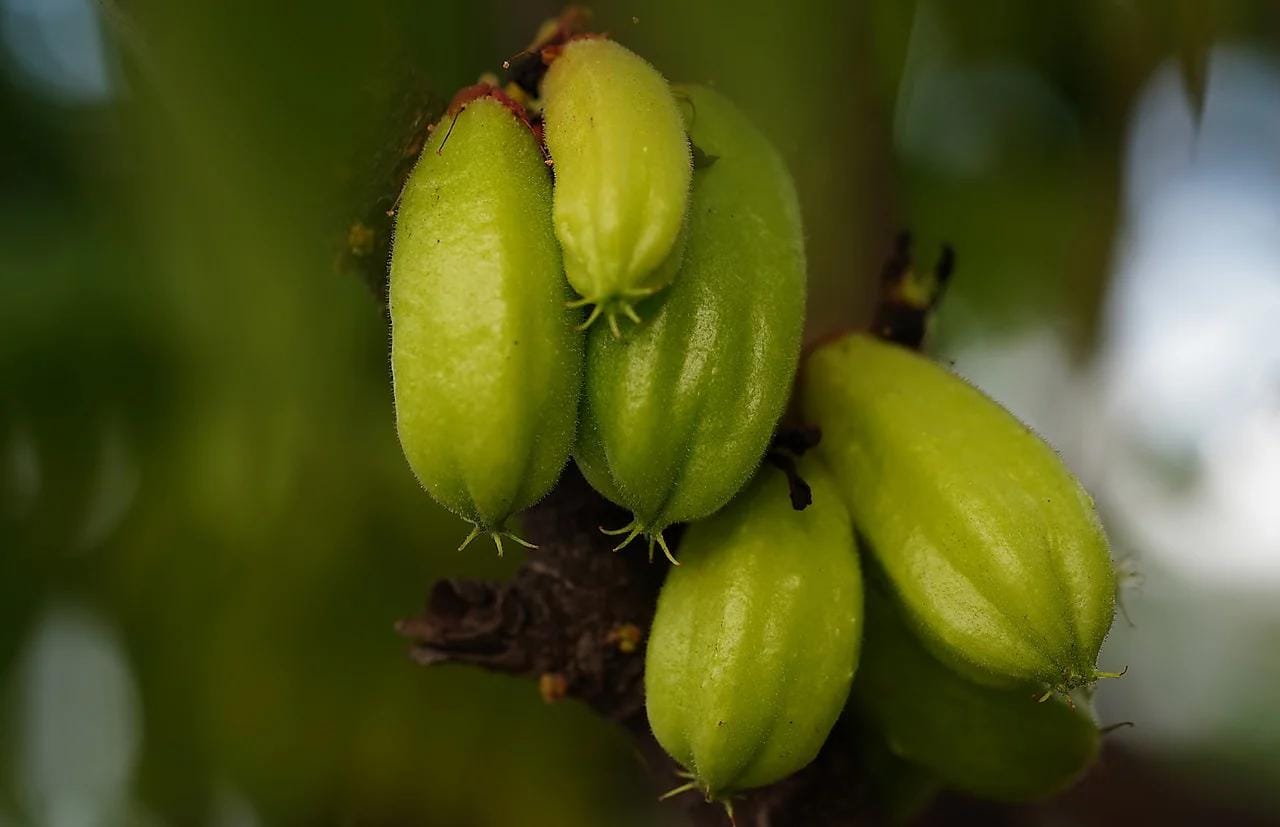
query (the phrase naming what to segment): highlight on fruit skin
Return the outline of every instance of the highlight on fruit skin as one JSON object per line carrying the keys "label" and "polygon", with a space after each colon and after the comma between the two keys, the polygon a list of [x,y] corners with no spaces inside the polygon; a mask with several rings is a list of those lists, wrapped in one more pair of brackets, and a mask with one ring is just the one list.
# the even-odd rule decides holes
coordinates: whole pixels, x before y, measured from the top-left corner
{"label": "highlight on fruit skin", "polygon": [[862,658],[848,704],[859,722],[882,735],[892,754],[927,770],[945,786],[977,796],[1001,801],[1026,802],[1046,797],[1067,788],[1096,760],[1100,746],[1100,731],[1082,703],[1057,696],[1038,702],[1030,688],[998,689],[969,682],[933,657],[912,634],[888,597],[869,585],[865,594],[866,620]]}
{"label": "highlight on fruit skin", "polygon": [[573,39],[559,48],[541,83],[545,142],[553,164],[555,179],[553,211],[555,233],[562,247],[566,277],[580,297],[571,306],[590,306],[584,328],[603,316],[614,335],[621,335],[621,321],[639,322],[636,303],[666,287],[677,275],[692,171],[691,153],[679,109],[667,82],[653,66],[618,43],[598,36]]}
{"label": "highlight on fruit skin", "polygon": [[397,430],[405,455],[419,480],[434,499],[474,525],[464,545],[482,533],[491,537],[501,554],[503,537],[525,544],[507,529],[507,519],[541,499],[557,481],[574,437],[583,358],[582,335],[574,330],[580,314],[565,307],[567,296],[551,221],[551,185],[539,144],[515,104],[495,90],[467,89],[432,133],[404,189],[397,214],[390,275],[391,350]]}
{"label": "highlight on fruit skin", "polygon": [[723,800],[740,791],[772,783],[801,769],[814,758],[843,709],[857,665],[862,627],[862,584],[850,521],[828,472],[815,459],[803,458],[799,470],[812,487],[813,503],[802,512],[792,508],[786,475],[768,466],[724,510],[687,528],[679,548],[683,565],[671,570],[660,594],[646,652],[645,689],[648,719],[657,741],[690,774],[688,789],[701,791],[709,800]]}
{"label": "highlight on fruit skin", "polygon": [[803,412],[824,434],[818,450],[834,472],[854,520],[916,632],[939,658],[971,679],[994,686],[1033,685],[1062,694],[1110,675],[1098,670],[1096,660],[1115,613],[1115,580],[1106,538],[1092,501],[1052,448],[1000,406],[955,375],[918,354],[862,334],[851,334],[816,349],[802,368]]}
{"label": "highlight on fruit skin", "polygon": [[765,136],[723,95],[701,86],[676,86],[695,144],[715,161],[694,174],[685,260],[676,282],[641,307],[647,322],[620,341],[602,327],[588,331],[587,370],[575,459],[589,482],[605,497],[633,512],[633,522],[615,530],[622,544],[641,536],[667,549],[661,533],[670,524],[703,518],[721,508],[743,487],[758,466],[789,397],[797,368],[804,316],[806,277],[803,233],[797,196],[786,165]]}

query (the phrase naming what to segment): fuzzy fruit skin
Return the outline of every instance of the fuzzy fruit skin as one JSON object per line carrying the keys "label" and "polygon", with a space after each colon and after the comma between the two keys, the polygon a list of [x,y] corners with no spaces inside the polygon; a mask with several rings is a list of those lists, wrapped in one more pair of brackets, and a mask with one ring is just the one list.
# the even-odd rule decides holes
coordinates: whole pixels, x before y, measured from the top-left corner
{"label": "fuzzy fruit skin", "polygon": [[1114,616],[1115,581],[1107,541],[1090,497],[1046,443],[992,400],[956,376],[915,352],[853,333],[817,349],[806,361],[802,377],[804,414],[823,434],[818,450],[834,472],[855,521],[918,634],[937,656],[975,681],[1000,686],[1031,683],[1064,692],[1097,679],[1096,659]]}
{"label": "fuzzy fruit skin", "polygon": [[435,129],[404,189],[398,214],[391,265],[392,368],[399,440],[414,471],[433,498],[486,532],[500,531],[508,517],[536,502],[551,489],[566,461],[574,436],[583,357],[582,335],[573,329],[581,313],[568,311],[558,249],[551,227],[551,184],[535,137],[503,104],[489,97],[467,102],[449,131],[447,119]]}
{"label": "fuzzy fruit skin", "polygon": [[660,594],[647,648],[645,682],[648,717],[654,735],[667,752],[694,775],[695,785],[713,799],[744,789],[771,783],[799,770],[813,759],[841,712],[858,660],[862,621],[861,577],[849,518],[828,473],[816,459],[800,464],[800,473],[812,487],[813,503],[804,511],[792,510],[785,474],[767,466],[732,503],[712,517],[689,526],[679,548],[682,565],[671,570]]}
{"label": "fuzzy fruit skin", "polygon": [[695,173],[685,262],[674,285],[640,307],[646,323],[620,341],[601,328],[590,330],[582,418],[575,458],[587,478],[601,494],[634,512],[637,526],[653,536],[672,523],[699,519],[721,508],[745,483],[759,463],[787,401],[795,374],[804,319],[805,265],[801,220],[794,186],[781,158],[762,134],[723,96],[701,86],[677,87],[689,101],[692,137],[699,148],[719,159]]}
{"label": "fuzzy fruit skin", "polygon": [[981,797],[1023,803],[1045,797],[1065,789],[1098,757],[1100,733],[1088,713],[1055,696],[1040,703],[1025,689],[996,689],[969,682],[932,657],[914,636],[886,597],[869,588],[866,595],[866,629],[861,663],[849,703],[859,718],[881,733],[894,754],[931,772],[946,786]]}
{"label": "fuzzy fruit skin", "polygon": [[565,271],[569,282],[588,302],[608,307],[614,302],[630,302],[671,282],[679,262],[679,240],[689,197],[691,155],[679,109],[665,78],[647,62],[616,42],[601,38],[570,40],[551,65],[542,83],[545,141],[554,163],[555,183],[553,214],[555,231],[563,249]]}

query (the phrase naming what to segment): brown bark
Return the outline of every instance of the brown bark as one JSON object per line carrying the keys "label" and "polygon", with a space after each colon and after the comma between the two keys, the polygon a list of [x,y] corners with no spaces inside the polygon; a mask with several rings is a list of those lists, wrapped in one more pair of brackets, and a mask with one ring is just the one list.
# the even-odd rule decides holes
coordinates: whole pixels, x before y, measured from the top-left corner
{"label": "brown bark", "polygon": [[[412,658],[427,666],[453,662],[536,679],[545,699],[575,698],[632,732],[652,774],[656,793],[678,785],[677,768],[652,738],[644,711],[643,680],[644,645],[661,581],[668,567],[664,560],[650,563],[640,543],[612,553],[612,541],[598,529],[624,524],[631,515],[602,499],[571,466],[554,493],[524,516],[524,535],[539,546],[508,582],[444,579],[433,584],[425,611],[398,624],[398,631],[411,641]],[[812,765],[790,778],[733,802],[738,825],[846,825],[870,823],[855,755],[839,731]],[[722,806],[705,804],[692,792],[672,801],[672,807],[684,807],[696,825],[729,824]]]}

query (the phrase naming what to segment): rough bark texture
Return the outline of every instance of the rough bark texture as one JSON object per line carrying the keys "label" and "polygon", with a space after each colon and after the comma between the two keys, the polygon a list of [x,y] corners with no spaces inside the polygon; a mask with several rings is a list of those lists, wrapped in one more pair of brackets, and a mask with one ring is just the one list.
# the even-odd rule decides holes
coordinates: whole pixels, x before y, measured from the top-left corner
{"label": "rough bark texture", "polygon": [[[616,554],[598,527],[624,524],[631,515],[602,499],[571,466],[554,492],[524,516],[524,535],[539,546],[510,581],[500,582],[445,579],[433,584],[425,611],[398,624],[398,631],[411,641],[411,656],[420,664],[460,663],[533,678],[547,701],[568,697],[583,701],[605,717],[622,725],[634,735],[659,792],[676,785],[676,767],[652,738],[644,712],[643,683],[644,644],[661,580],[668,568],[664,560],[650,563],[640,543]],[[866,804],[854,751],[839,731],[812,765],[789,779],[735,801],[735,817],[739,825],[848,825],[865,823]],[[724,810],[689,793],[673,801],[671,807],[684,807],[696,825],[729,825]]]}
{"label": "rough bark texture", "polygon": [[648,563],[640,545],[613,554],[610,539],[599,531],[600,526],[622,525],[631,517],[596,494],[571,467],[552,495],[525,514],[523,536],[539,546],[510,581],[498,583],[447,579],[434,583],[425,613],[399,623],[399,631],[413,641],[413,658],[425,666],[452,661],[535,678],[550,701],[565,694],[584,701],[605,716],[635,730],[644,729],[642,686],[644,641],[665,567]]}

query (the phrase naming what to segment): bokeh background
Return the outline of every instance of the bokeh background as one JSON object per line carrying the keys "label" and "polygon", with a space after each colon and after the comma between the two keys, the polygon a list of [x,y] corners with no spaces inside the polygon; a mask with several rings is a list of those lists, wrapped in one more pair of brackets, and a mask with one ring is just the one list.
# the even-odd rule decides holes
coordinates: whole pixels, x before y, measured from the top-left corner
{"label": "bokeh background", "polygon": [[[347,220],[405,102],[432,106],[521,48],[556,4],[535,3],[0,0],[0,826],[9,827],[128,825],[664,825],[676,816],[658,805],[625,735],[573,703],[545,705],[531,683],[465,669],[413,667],[391,625],[417,609],[435,576],[502,576],[524,553],[454,552],[462,527],[421,493],[395,443],[382,313],[363,281],[333,266]],[[781,146],[798,180],[809,236],[813,334],[865,323],[878,268],[899,228],[911,227],[926,264],[945,239],[958,249],[959,272],[937,322],[936,352],[1050,438],[1095,493],[1133,585],[1101,665],[1130,671],[1098,692],[1102,722],[1135,722],[1108,740],[1155,779],[1109,811],[1143,824],[1161,784],[1227,818],[1280,819],[1280,29],[1276,3],[1080,0],[1067,3],[919,0],[697,3],[596,3],[597,23],[678,79],[712,82],[736,99]]]}

